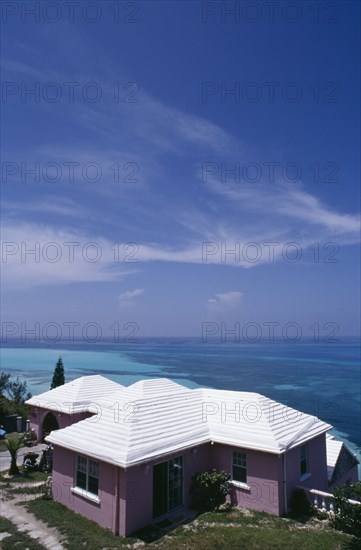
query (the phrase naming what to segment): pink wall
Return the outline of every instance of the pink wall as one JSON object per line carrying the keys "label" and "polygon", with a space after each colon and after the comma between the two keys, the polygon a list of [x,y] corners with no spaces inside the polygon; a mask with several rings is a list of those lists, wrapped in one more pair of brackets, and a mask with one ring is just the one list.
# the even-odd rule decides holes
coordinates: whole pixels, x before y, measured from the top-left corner
{"label": "pink wall", "polygon": [[124,529],[123,534],[128,535],[145,526],[151,523],[153,519],[152,516],[153,490],[152,491],[153,475],[152,468],[146,473],[144,464],[139,466],[135,466],[126,470],[125,475],[126,483],[123,491],[124,497],[125,516],[124,521]]}
{"label": "pink wall", "polygon": [[[117,485],[117,476],[119,471],[119,487],[121,488],[124,483],[124,471],[104,462],[100,462],[99,467],[99,495],[100,503],[96,503],[91,501],[86,498],[71,492],[71,488],[75,485],[76,454],[70,451],[57,446],[54,449],[54,457],[52,487],[54,500],[108,529],[114,531],[118,526],[119,532],[124,531],[124,523],[117,526],[117,509],[116,505]],[[121,515],[124,517],[124,508]]]}
{"label": "pink wall", "polygon": [[[286,511],[284,499],[284,456],[249,450],[244,450],[247,455],[247,483],[250,487],[250,490],[234,487],[231,494],[231,502],[237,505],[245,506],[252,509],[282,516]],[[327,468],[326,461],[326,442],[325,433],[308,442],[308,460],[310,477],[300,482],[300,446],[294,448],[286,453],[287,506],[289,512],[289,501],[294,488],[298,485],[326,491],[328,490]],[[212,467],[231,471],[232,452],[238,448],[214,443],[212,447]]]}
{"label": "pink wall", "polygon": [[279,513],[279,503],[278,480],[280,459],[277,455],[249,450],[245,450],[235,447],[215,443],[211,448],[211,459],[212,467],[218,470],[225,470],[232,473],[232,457],[233,451],[244,451],[247,455],[247,484],[251,489],[243,489],[233,485],[230,497],[232,504],[243,506],[256,510],[278,515]]}
{"label": "pink wall", "polygon": [[126,504],[126,535],[130,534],[150,523],[153,521],[153,466],[158,463],[183,455],[183,466],[184,486],[183,500],[184,506],[190,507],[191,501],[190,492],[191,478],[197,472],[205,471],[210,468],[210,444],[196,446],[196,452],[189,449],[170,454],[157,460],[149,462],[149,468],[147,473],[144,464],[127,469],[126,474],[126,484],[128,491],[128,496]]}
{"label": "pink wall", "polygon": [[[327,464],[326,453],[326,434],[322,434],[307,442],[308,454],[308,463],[310,476],[301,482],[300,465],[300,451],[301,445],[294,448],[287,452],[286,461],[288,510],[289,512],[289,501],[293,491],[296,486],[302,486],[328,492]],[[286,512],[284,501],[283,491],[281,491],[280,502],[280,513],[283,514]],[[283,462],[280,474],[280,479],[283,479]]]}
{"label": "pink wall", "polygon": [[[89,417],[93,414],[85,412],[75,413],[70,414],[65,412],[55,411],[57,410],[51,411],[48,409],[42,407],[30,406],[30,429],[35,431],[38,440],[42,440],[42,427],[44,419],[48,412],[52,412],[56,418],[58,422],[60,428],[64,428],[74,423]],[[63,410],[69,410],[69,408],[65,409]]]}
{"label": "pink wall", "polygon": [[[121,494],[123,505],[121,510],[125,510],[125,528],[122,534],[129,535],[153,521],[153,466],[158,463],[182,455],[184,467],[184,506],[189,507],[191,503],[190,490],[192,476],[197,472],[214,469],[230,471],[233,447],[215,444],[215,445],[206,444],[196,447],[196,453],[190,449],[183,452],[177,452],[155,461],[150,461],[147,473],[145,465],[135,466],[126,470],[124,477],[124,482]],[[249,456],[248,481],[251,490],[243,490],[235,487],[232,493],[232,503],[245,506],[250,508],[275,514],[279,514],[279,500],[277,480],[280,460],[278,456],[252,451],[247,451]]]}
{"label": "pink wall", "polygon": [[58,502],[78,513],[119,534],[126,536],[145,526],[153,521],[153,465],[173,458],[182,454],[184,462],[184,505],[189,506],[191,502],[189,492],[192,475],[198,471],[208,469],[209,451],[209,445],[197,446],[197,453],[192,453],[189,449],[183,453],[176,452],[161,459],[163,460],[149,463],[149,468],[145,468],[144,464],[130,468],[126,470],[104,463],[100,462],[99,481],[99,495],[100,503],[95,503],[82,496],[72,493],[71,489],[75,484],[75,467],[76,453],[56,446],[54,450],[53,479],[53,498]]}
{"label": "pink wall", "polygon": [[[56,446],[54,450],[53,488],[54,499],[78,513],[117,533],[127,536],[153,522],[153,465],[182,455],[184,467],[184,506],[189,507],[191,503],[190,491],[191,479],[195,473],[212,469],[232,471],[232,450],[243,450],[239,448],[215,443],[200,445],[195,448],[176,452],[150,462],[148,467],[144,464],[124,469],[100,462],[99,483],[99,493],[100,503],[94,503],[86,498],[72,493],[70,489],[74,486],[76,453]],[[277,515],[285,513],[284,499],[283,468],[284,456],[249,450],[244,450],[247,454],[247,482],[249,490],[233,486],[231,497],[231,503]],[[300,480],[300,446],[287,452],[286,462],[287,466],[287,498],[289,499],[295,486],[301,485],[327,491],[326,443],[324,434],[308,442],[308,453],[310,477],[302,482]]]}

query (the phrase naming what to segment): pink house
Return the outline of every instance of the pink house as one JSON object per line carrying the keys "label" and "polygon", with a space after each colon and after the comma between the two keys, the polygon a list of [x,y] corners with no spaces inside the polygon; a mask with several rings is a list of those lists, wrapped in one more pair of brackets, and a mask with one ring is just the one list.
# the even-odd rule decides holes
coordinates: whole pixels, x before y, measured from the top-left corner
{"label": "pink house", "polygon": [[43,441],[44,437],[53,430],[66,427],[76,422],[92,416],[93,413],[89,412],[89,404],[93,403],[99,398],[109,394],[122,387],[118,384],[100,375],[94,375],[81,377],[64,385],[31,398],[26,402],[30,407],[30,429],[34,431],[37,437],[38,441]]}
{"label": "pink house", "polygon": [[218,390],[205,388],[190,389],[166,379],[149,379],[124,387],[99,376],[81,378],[31,399],[31,426],[41,438],[47,414],[51,414],[57,422],[46,440],[54,444],[53,495],[55,500],[117,534],[126,536],[149,524],[174,516],[179,516],[191,503],[189,491],[192,477],[195,473],[213,469],[230,471],[231,475],[231,502],[276,515],[287,514],[292,490],[299,486],[328,492],[336,484],[357,481],[357,461],[344,445],[327,435],[330,425],[314,417],[278,403],[257,393]]}

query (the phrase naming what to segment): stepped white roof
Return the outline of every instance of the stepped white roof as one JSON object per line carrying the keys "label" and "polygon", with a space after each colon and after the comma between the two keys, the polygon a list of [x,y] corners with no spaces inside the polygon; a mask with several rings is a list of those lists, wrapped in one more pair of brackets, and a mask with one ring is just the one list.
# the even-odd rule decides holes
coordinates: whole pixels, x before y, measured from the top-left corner
{"label": "stepped white roof", "polygon": [[238,447],[279,454],[329,430],[331,426],[315,417],[288,407],[256,393],[197,388],[190,389],[166,379],[151,379],[138,382],[128,387],[119,386],[115,391],[93,401],[89,408],[96,415],[66,428],[54,431],[47,437],[47,441],[110,463],[125,467],[144,462],[159,456],[212,441]]}
{"label": "stepped white roof", "polygon": [[45,408],[65,413],[78,412],[86,411],[90,404],[95,403],[99,398],[124,387],[119,384],[108,379],[100,375],[90,375],[81,377],[27,400],[26,404]]}
{"label": "stepped white roof", "polygon": [[328,476],[328,480],[330,481],[332,477],[336,464],[343,446],[343,442],[335,439],[334,437],[327,434],[326,443],[327,466]]}

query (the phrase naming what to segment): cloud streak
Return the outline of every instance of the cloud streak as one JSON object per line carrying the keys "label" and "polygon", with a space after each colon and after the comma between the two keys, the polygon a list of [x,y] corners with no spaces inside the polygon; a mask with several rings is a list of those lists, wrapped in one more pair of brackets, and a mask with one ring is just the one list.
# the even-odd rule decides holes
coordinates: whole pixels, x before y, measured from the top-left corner
{"label": "cloud streak", "polygon": [[131,306],[135,304],[135,302],[134,298],[138,297],[144,293],[144,289],[133,289],[135,290],[125,292],[120,294],[118,297],[118,302],[120,306]]}
{"label": "cloud streak", "polygon": [[214,312],[222,312],[237,309],[240,307],[243,297],[243,293],[239,291],[227,291],[229,292],[219,293],[215,294],[212,298],[208,299],[207,306],[209,311]]}
{"label": "cloud streak", "polygon": [[[183,111],[158,100],[145,91],[140,89],[138,104],[115,104],[111,93],[106,94],[95,108],[90,102],[63,106],[55,112],[71,120],[77,130],[84,132],[84,141],[79,148],[69,147],[67,140],[60,139],[45,147],[26,143],[27,150],[14,149],[19,161],[78,162],[83,164],[94,160],[107,168],[117,159],[123,167],[128,161],[139,164],[139,182],[130,185],[111,182],[111,173],[96,185],[79,182],[65,186],[60,182],[51,193],[42,186],[23,185],[21,200],[15,196],[14,189],[8,186],[4,206],[8,217],[4,223],[3,236],[6,259],[3,263],[4,280],[12,288],[28,288],[33,286],[67,284],[81,282],[116,282],[140,270],[146,262],[156,262],[219,265],[249,268],[264,264],[270,259],[266,243],[275,242],[279,244],[274,254],[274,262],[282,259],[282,247],[294,241],[304,250],[315,242],[334,242],[341,245],[358,243],[360,239],[360,215],[342,212],[332,208],[310,193],[303,184],[268,183],[264,181],[251,185],[222,183],[213,176],[203,182],[200,168],[205,161],[246,160],[251,146],[210,120]],[[34,64],[10,60],[6,66],[12,73],[45,80],[51,76],[42,70],[40,51],[39,58]],[[231,249],[237,244],[242,251],[251,241],[260,246],[262,253],[258,262],[252,262],[241,254],[237,262],[224,262],[222,248]],[[101,250],[100,258],[93,262],[78,253],[90,242],[95,242]],[[104,63],[96,74],[102,75],[101,88],[108,89],[115,71]],[[135,262],[125,261],[127,240],[136,243]],[[211,297],[210,307],[226,306],[228,293]],[[61,248],[62,256],[56,262],[43,257],[44,249],[55,254],[57,243]],[[30,254],[22,258],[22,248],[29,249],[39,246],[39,262],[34,262]],[[70,262],[66,243],[77,242],[75,260]],[[85,82],[92,80],[91,71],[87,74],[85,65],[80,79]],[[73,78],[70,74],[50,74],[64,82]],[[211,243],[217,252],[204,255],[204,246]],[[77,220],[83,231],[74,228],[68,219]],[[115,258],[114,237],[121,255]],[[96,253],[96,247],[88,247],[89,254]],[[254,155],[262,158],[262,151]],[[100,220],[99,211],[105,212]],[[134,299],[124,296],[120,300]]]}

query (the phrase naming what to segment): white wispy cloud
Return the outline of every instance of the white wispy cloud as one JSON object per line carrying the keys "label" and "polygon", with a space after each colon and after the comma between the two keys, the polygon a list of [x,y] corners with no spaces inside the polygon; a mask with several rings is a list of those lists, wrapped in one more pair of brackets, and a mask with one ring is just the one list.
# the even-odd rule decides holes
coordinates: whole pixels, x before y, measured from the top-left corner
{"label": "white wispy cloud", "polygon": [[[296,185],[261,181],[256,184],[226,184],[208,176],[206,183],[202,181],[200,167],[204,161],[247,160],[250,146],[210,120],[183,111],[158,100],[145,91],[140,89],[138,104],[127,105],[115,103],[110,92],[112,69],[104,63],[96,74],[102,74],[101,88],[108,91],[96,108],[90,103],[83,102],[76,107],[64,105],[61,114],[70,117],[85,132],[91,129],[92,140],[100,144],[97,152],[86,144],[76,149],[62,142],[52,144],[34,152],[28,151],[28,159],[38,160],[37,153],[48,162],[76,161],[82,164],[97,161],[109,176],[96,185],[76,185],[71,189],[73,199],[61,197],[61,186],[56,201],[38,191],[40,199],[17,202],[12,198],[5,205],[11,212],[11,221],[4,224],[3,239],[20,247],[25,243],[30,250],[35,241],[44,249],[48,243],[78,242],[83,244],[95,241],[102,249],[101,259],[93,263],[80,256],[72,263],[67,260],[67,249],[59,261],[52,263],[41,258],[39,262],[19,261],[19,254],[7,254],[7,261],[3,265],[4,277],[12,287],[26,288],[30,286],[64,284],[82,281],[116,281],[139,270],[145,262],[172,262],[231,266],[247,268],[258,266],[269,260],[268,242],[278,243],[274,253],[274,262],[282,258],[282,248],[290,242],[295,242],[304,250],[315,242],[335,241],[339,245],[353,244],[360,241],[360,217],[331,207],[309,192],[301,182]],[[137,248],[134,264],[114,260],[114,244],[104,226],[112,223],[117,229],[116,235],[121,235],[119,246],[124,246],[124,232],[136,234]],[[139,163],[141,176],[137,184],[128,187],[122,183],[110,185],[112,173],[107,169],[115,160]],[[36,215],[37,220],[50,213],[80,219],[84,232],[60,225],[59,218],[47,225],[30,220]],[[209,307],[218,307],[241,299],[235,291],[216,295],[210,299]],[[35,77],[42,66],[25,65],[13,60],[6,67],[21,74]],[[255,263],[241,252],[253,242],[261,248],[261,257]],[[237,246],[240,251],[237,261],[224,261],[224,252]],[[189,169],[179,176],[173,167],[178,159],[188,159],[181,164]],[[80,80],[85,82],[93,80],[85,65]],[[51,75],[64,82],[71,79],[71,74]],[[104,200],[102,206],[106,216],[99,221],[99,200]],[[89,59],[88,50],[84,47],[83,54]],[[167,172],[165,158],[171,165]],[[262,158],[261,151],[252,154]],[[50,77],[42,72],[42,80]]]}
{"label": "white wispy cloud", "polygon": [[120,306],[125,306],[134,305],[134,298],[143,294],[144,293],[144,289],[136,289],[122,293],[118,296],[118,302]]}
{"label": "white wispy cloud", "polygon": [[[360,214],[346,214],[333,210],[323,203],[316,197],[310,194],[301,184],[288,186],[283,183],[248,185],[235,185],[225,184],[214,178],[208,177],[206,185],[209,191],[225,198],[232,210],[250,212],[257,225],[263,215],[270,222],[278,222],[279,227],[283,221],[288,224],[291,219],[309,223],[306,229],[312,225],[315,231],[315,225],[325,229],[331,234],[347,234],[355,236],[360,232]],[[293,232],[297,233],[298,227],[293,226]],[[302,226],[302,235],[306,226]]]}
{"label": "white wispy cloud", "polygon": [[239,291],[227,291],[229,292],[219,293],[215,294],[212,298],[208,299],[207,306],[209,311],[226,311],[236,309],[240,307],[243,297],[243,293]]}
{"label": "white wispy cloud", "polygon": [[39,201],[29,201],[25,203],[18,201],[2,201],[1,204],[2,209],[10,216],[20,211],[23,212],[28,212],[52,214],[56,214],[67,217],[82,218],[90,215],[90,212],[85,208],[76,203],[70,199],[59,197],[55,199],[49,196]]}
{"label": "white wispy cloud", "polygon": [[2,283],[7,290],[25,290],[32,287],[60,285],[83,282],[114,282],[122,280],[122,278],[135,272],[137,264],[131,263],[124,263],[125,254],[118,254],[111,241],[64,227],[56,231],[52,227],[33,223],[5,223],[2,228],[1,256],[2,272]]}
{"label": "white wispy cloud", "polygon": [[320,200],[303,190],[294,190],[290,189],[284,196],[284,200],[279,202],[277,210],[280,214],[287,216],[293,217],[312,224],[323,226],[331,232],[335,234],[357,234],[360,230],[360,215],[343,214],[337,211],[333,211],[321,202]]}
{"label": "white wispy cloud", "polygon": [[[207,237],[202,241],[199,237],[180,246],[154,242],[144,243],[115,242],[96,233],[91,233],[64,226],[58,230],[49,225],[9,221],[3,222],[2,233],[2,281],[8,290],[19,290],[43,285],[50,286],[84,282],[117,282],[138,272],[149,262],[160,262],[217,265],[247,268],[252,268],[265,263],[272,263],[282,259],[286,261],[284,253],[290,242],[281,232],[266,230],[255,234],[245,230],[243,239],[239,237],[234,228],[220,226],[214,229],[211,242]],[[210,299],[209,306],[216,307],[230,305],[240,300],[240,292],[221,293]],[[315,235],[310,234],[292,242],[303,252],[315,243]],[[135,298],[141,289],[134,289],[137,293],[132,296],[124,295],[125,300]],[[291,245],[290,257],[295,253]],[[336,242],[342,243],[341,236]]]}

